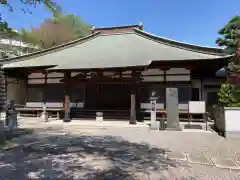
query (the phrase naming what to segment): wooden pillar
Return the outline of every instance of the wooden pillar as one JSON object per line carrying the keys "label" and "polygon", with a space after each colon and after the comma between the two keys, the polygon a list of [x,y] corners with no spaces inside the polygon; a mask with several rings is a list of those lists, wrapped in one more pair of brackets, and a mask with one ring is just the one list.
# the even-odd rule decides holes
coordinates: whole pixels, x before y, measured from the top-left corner
{"label": "wooden pillar", "polygon": [[136,91],[135,89],[136,95],[136,119],[140,121],[144,120],[143,119],[143,116],[141,114],[141,105],[140,92],[140,88],[141,76],[141,72],[143,71],[137,71],[136,74],[136,87],[135,85]]}
{"label": "wooden pillar", "polygon": [[27,78],[25,79],[24,79],[25,93],[25,106],[27,103],[28,99],[28,75],[27,73]]}
{"label": "wooden pillar", "polygon": [[[160,70],[164,71],[163,72],[163,79],[164,93],[164,98],[163,96],[164,102],[164,109],[166,109],[166,94],[167,82],[166,78],[167,74],[166,71],[167,71],[171,68],[161,68]],[[161,96],[160,98],[162,98]]]}
{"label": "wooden pillar", "polygon": [[43,92],[43,101],[46,106],[46,101],[47,101],[46,97],[46,93],[47,79],[47,72],[44,72],[44,79]]}
{"label": "wooden pillar", "polygon": [[134,71],[132,73],[132,81],[130,89],[131,87],[131,96],[130,94],[131,102],[130,119],[129,123],[132,124],[136,124],[137,120],[137,118],[139,118],[140,111],[140,107],[139,92],[139,87],[138,89],[139,85],[140,77],[140,72]]}
{"label": "wooden pillar", "polygon": [[200,83],[200,96],[199,100],[202,101],[204,100],[203,95],[203,81],[201,76]]}
{"label": "wooden pillar", "polygon": [[192,68],[185,68],[190,71],[189,76],[190,74],[190,88],[189,97],[189,101],[192,101],[192,93],[193,83],[192,72]]}
{"label": "wooden pillar", "polygon": [[[166,83],[167,85],[166,80],[166,71],[168,70],[164,69],[163,72],[164,78],[163,82],[164,86],[164,109],[166,109]],[[160,96],[160,98],[161,98],[161,97]]]}
{"label": "wooden pillar", "polygon": [[71,121],[70,114],[70,85],[69,80],[70,82],[71,73],[69,72],[65,72],[64,75],[64,79],[65,91],[64,106],[64,122],[69,122]]}
{"label": "wooden pillar", "polygon": [[6,104],[7,104],[9,100],[8,97],[8,77],[5,73],[4,77],[5,81],[5,92]]}

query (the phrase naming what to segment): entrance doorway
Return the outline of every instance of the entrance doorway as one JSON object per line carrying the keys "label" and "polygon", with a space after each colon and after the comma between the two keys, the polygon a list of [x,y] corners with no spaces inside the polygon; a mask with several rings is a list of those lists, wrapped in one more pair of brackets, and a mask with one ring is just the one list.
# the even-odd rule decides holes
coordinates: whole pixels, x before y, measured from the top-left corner
{"label": "entrance doorway", "polygon": [[86,109],[107,110],[129,110],[130,108],[130,96],[129,85],[127,84],[87,84],[86,87],[85,107]]}

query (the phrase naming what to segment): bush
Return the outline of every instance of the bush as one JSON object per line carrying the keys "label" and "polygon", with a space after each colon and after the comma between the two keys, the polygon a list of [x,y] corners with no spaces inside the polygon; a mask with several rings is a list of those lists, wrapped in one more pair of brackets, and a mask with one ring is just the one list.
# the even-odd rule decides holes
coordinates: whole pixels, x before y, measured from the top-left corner
{"label": "bush", "polygon": [[222,84],[222,85],[218,94],[219,100],[219,105],[222,107],[240,107],[240,88],[236,87],[232,86],[234,85],[226,84]]}

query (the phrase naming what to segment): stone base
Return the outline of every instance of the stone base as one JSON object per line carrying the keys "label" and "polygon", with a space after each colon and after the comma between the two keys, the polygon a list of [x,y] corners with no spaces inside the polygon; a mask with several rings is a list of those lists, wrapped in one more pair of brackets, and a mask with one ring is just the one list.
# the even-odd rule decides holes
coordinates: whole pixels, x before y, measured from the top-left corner
{"label": "stone base", "polygon": [[159,130],[159,128],[155,126],[152,127],[151,125],[150,128],[152,130]]}
{"label": "stone base", "polygon": [[71,119],[68,117],[64,117],[63,122],[71,122]]}
{"label": "stone base", "polygon": [[134,125],[138,124],[137,123],[136,121],[129,121],[129,124]]}
{"label": "stone base", "polygon": [[153,123],[150,125],[150,129],[155,130],[159,130],[160,122],[159,121],[155,121],[157,122]]}
{"label": "stone base", "polygon": [[165,128],[165,130],[172,131],[181,131],[183,130],[179,127],[180,128]]}

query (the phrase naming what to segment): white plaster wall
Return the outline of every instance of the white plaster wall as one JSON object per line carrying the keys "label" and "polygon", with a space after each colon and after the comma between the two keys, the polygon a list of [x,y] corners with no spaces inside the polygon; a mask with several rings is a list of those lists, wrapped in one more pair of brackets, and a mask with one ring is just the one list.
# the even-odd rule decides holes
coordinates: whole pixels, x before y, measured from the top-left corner
{"label": "white plaster wall", "polygon": [[46,105],[47,108],[63,108],[63,102],[47,102]]}
{"label": "white plaster wall", "polygon": [[191,77],[190,79],[190,75],[166,75],[166,81],[190,81]]}
{"label": "white plaster wall", "polygon": [[167,69],[166,74],[190,74],[190,70],[189,69],[181,68],[172,68],[168,70]]}
{"label": "white plaster wall", "polygon": [[[164,73],[165,72],[159,69],[148,69],[146,70],[141,73],[142,77],[141,76],[142,80],[140,81],[147,82],[160,82],[164,81],[164,77],[163,75]],[[150,76],[153,75],[155,76]]]}
{"label": "white plaster wall", "polygon": [[126,74],[131,75],[132,73],[132,71],[124,71],[126,72],[122,72],[122,74]]}
{"label": "white plaster wall", "polygon": [[63,79],[61,78],[55,78],[53,79],[47,79],[47,84],[56,83],[61,83],[63,82],[59,82]]}
{"label": "white plaster wall", "polygon": [[[47,108],[63,108],[64,106],[63,102],[47,102],[46,105]],[[27,102],[26,105],[28,107],[42,108],[44,104],[44,102]],[[71,107],[84,108],[84,102],[81,102],[73,103],[71,101],[70,106]]]}
{"label": "white plaster wall", "polygon": [[28,84],[44,84],[45,83],[45,79],[28,79]]}
{"label": "white plaster wall", "polygon": [[41,73],[32,73],[28,75],[28,78],[45,78],[45,74]]}
{"label": "white plaster wall", "polygon": [[165,72],[159,69],[147,69],[146,71],[142,72],[142,75],[163,75],[164,73]]}
{"label": "white plaster wall", "polygon": [[33,107],[38,108],[42,108],[44,104],[43,102],[26,102],[26,107]]}
{"label": "white plaster wall", "polygon": [[190,81],[191,79],[190,74],[190,70],[183,68],[172,68],[166,71],[166,81]]}
{"label": "white plaster wall", "polygon": [[[46,105],[47,108],[63,108],[63,102],[47,102]],[[26,102],[26,107],[29,107],[42,108],[44,104],[44,102]]]}
{"label": "white plaster wall", "polygon": [[240,108],[226,108],[224,109],[225,113],[225,131],[230,132],[236,132],[234,133],[238,132],[240,135]]}
{"label": "white plaster wall", "polygon": [[162,76],[142,76],[142,80],[140,81],[145,82],[160,82],[164,81],[164,77]]}
{"label": "white plaster wall", "polygon": [[71,77],[73,77],[81,73],[77,72],[71,72]]}
{"label": "white plaster wall", "polygon": [[47,74],[47,77],[62,77],[63,79],[64,75],[63,73],[58,73],[55,72]]}

